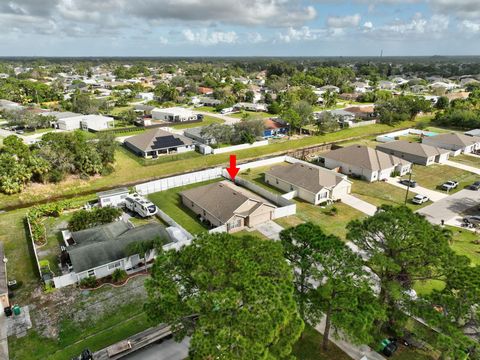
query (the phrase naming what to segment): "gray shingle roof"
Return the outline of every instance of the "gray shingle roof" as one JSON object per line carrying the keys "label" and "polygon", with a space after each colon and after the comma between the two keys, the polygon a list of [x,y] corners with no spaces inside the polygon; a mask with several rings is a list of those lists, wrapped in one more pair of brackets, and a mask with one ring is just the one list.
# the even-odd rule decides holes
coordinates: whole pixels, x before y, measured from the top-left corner
{"label": "gray shingle roof", "polygon": [[345,176],[336,173],[332,171],[314,166],[310,166],[300,163],[294,163],[294,164],[274,166],[268,171],[266,173],[286,182],[292,184],[316,194],[324,188],[332,188],[345,179]]}
{"label": "gray shingle roof", "polygon": [[164,227],[159,224],[152,223],[134,228],[130,228],[126,223],[122,221],[116,222],[72,233],[72,237],[77,244],[67,247],[74,271],[78,273],[122,259],[128,256],[126,252],[128,245],[135,242],[148,241],[157,238],[161,238],[165,243],[169,241],[168,233],[165,231]]}
{"label": "gray shingle roof", "polygon": [[125,142],[132,145],[143,152],[147,152],[153,150],[160,150],[160,149],[172,147],[172,140],[183,145],[191,145],[193,144],[192,140],[184,136],[176,134],[171,133],[161,129],[153,129],[132,137],[126,139]]}
{"label": "gray shingle roof", "polygon": [[358,145],[352,145],[344,148],[337,149],[321,155],[323,158],[335,160],[350,165],[355,166],[374,171],[382,170],[391,168],[399,164],[408,164],[409,162],[400,158],[393,156],[366,146]]}
{"label": "gray shingle roof", "polygon": [[407,154],[424,157],[430,157],[439,155],[449,153],[449,151],[444,149],[416,142],[410,142],[402,140],[382,144],[375,147],[382,152],[382,149],[398,151]]}
{"label": "gray shingle roof", "polygon": [[473,136],[468,136],[463,134],[455,133],[449,133],[447,134],[441,134],[428,138],[429,142],[445,144],[449,144],[458,146],[463,147],[469,146],[480,142],[480,138]]}

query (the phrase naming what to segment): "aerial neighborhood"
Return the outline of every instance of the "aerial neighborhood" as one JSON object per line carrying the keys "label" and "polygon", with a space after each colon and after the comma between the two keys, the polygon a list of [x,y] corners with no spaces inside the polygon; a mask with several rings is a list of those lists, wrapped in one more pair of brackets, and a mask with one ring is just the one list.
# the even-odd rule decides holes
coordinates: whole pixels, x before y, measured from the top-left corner
{"label": "aerial neighborhood", "polygon": [[0,249],[1,359],[132,359],[167,358],[171,349],[178,359],[400,359],[480,359],[480,303],[480,61],[451,58],[382,59],[340,58],[334,61],[320,58],[199,59],[133,58],[16,60],[0,58]]}

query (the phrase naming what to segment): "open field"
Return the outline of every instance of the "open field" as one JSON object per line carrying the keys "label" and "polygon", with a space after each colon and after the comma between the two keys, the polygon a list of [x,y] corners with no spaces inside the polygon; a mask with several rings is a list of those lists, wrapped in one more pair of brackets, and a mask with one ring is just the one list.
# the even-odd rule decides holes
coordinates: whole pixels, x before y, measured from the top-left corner
{"label": "open field", "polygon": [[[448,226],[447,228],[451,230],[453,234],[453,242],[450,247],[458,254],[467,256],[471,261],[473,265],[480,265],[480,236],[471,231],[462,229],[455,227]],[[479,241],[479,243],[475,243],[475,241]]]}
{"label": "open field", "polygon": [[185,190],[202,186],[210,183],[219,181],[219,179],[198,183],[180,187],[174,188],[164,191],[151,194],[148,197],[154,204],[172,218],[179,224],[192,234],[197,234],[209,230],[206,226],[198,220],[196,214],[182,204],[179,193]]}
{"label": "open field", "polygon": [[467,155],[462,154],[454,157],[450,157],[450,159],[449,160],[460,163],[466,165],[475,167],[480,168],[480,157],[478,157]]}
{"label": "open field", "polygon": [[[366,181],[349,179],[353,181],[352,190],[352,194],[363,200],[372,204],[378,207],[384,204],[396,206],[404,204],[405,200],[406,191],[401,188],[395,186],[381,181],[370,183]],[[413,210],[419,209],[430,204],[430,201],[421,205],[412,204],[411,199],[416,195],[410,191],[407,202],[407,206]]]}
{"label": "open field", "polygon": [[[103,177],[97,176],[85,181],[72,177],[59,184],[35,184],[28,186],[21,194],[8,195],[0,194],[0,208],[19,206],[23,204],[32,204],[47,199],[72,196],[84,193],[91,193],[103,189],[145,181],[178,173],[188,172],[208,167],[228,164],[230,154],[218,154],[189,159],[182,159],[150,166],[143,166],[126,155],[117,150],[115,170],[112,174]],[[287,140],[273,143],[266,146],[243,150],[236,152],[237,160],[246,160],[264,156],[284,153],[289,150],[330,142],[336,142],[354,137],[370,137],[374,134],[414,126],[416,122],[406,121],[393,127],[382,124],[378,124],[357,128],[350,128],[337,132],[323,135],[307,137],[294,140]]]}
{"label": "open field", "polygon": [[474,174],[457,168],[451,167],[447,165],[434,164],[429,166],[413,166],[413,179],[416,180],[419,185],[434,190],[445,192],[440,187],[445,182],[451,180],[458,181],[460,185],[455,189],[450,191],[450,193],[454,193],[463,189],[468,186],[479,178],[479,176]]}

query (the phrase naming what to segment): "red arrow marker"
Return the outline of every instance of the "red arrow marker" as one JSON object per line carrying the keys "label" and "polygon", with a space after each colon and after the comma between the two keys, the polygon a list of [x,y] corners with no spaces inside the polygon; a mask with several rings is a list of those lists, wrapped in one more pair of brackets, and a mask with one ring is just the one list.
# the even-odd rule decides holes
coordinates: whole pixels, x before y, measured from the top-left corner
{"label": "red arrow marker", "polygon": [[233,182],[240,169],[236,167],[236,155],[230,155],[230,167],[226,169],[228,172],[230,176]]}

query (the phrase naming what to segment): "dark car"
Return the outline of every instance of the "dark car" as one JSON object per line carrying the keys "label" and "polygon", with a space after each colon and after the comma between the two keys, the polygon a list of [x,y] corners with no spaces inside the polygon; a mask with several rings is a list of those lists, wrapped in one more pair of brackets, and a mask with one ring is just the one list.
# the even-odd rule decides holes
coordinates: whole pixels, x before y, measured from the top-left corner
{"label": "dark car", "polygon": [[417,186],[417,182],[415,180],[401,179],[400,182],[401,184],[406,186],[409,187],[413,188]]}
{"label": "dark car", "polygon": [[475,182],[469,186],[469,189],[478,191],[479,189],[480,191],[480,181],[477,181]]}

